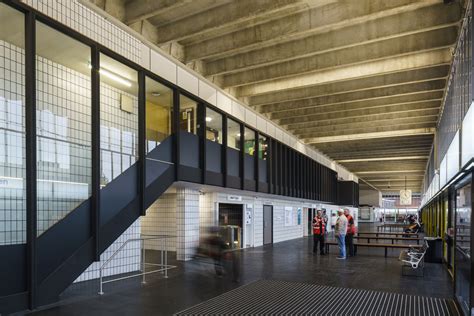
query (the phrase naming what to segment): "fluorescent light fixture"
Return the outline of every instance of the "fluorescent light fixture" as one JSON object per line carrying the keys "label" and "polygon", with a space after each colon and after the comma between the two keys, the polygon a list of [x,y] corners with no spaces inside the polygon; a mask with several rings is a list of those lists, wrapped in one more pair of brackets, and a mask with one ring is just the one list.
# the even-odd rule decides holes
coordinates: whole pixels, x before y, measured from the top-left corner
{"label": "fluorescent light fixture", "polygon": [[161,95],[159,92],[152,92],[151,95],[155,97],[157,97]]}
{"label": "fluorescent light fixture", "polygon": [[102,67],[99,71],[99,73],[107,77],[112,80],[113,80],[127,87],[131,87],[132,85],[132,83],[125,79],[124,79],[118,75],[114,74],[114,73],[107,70],[103,68]]}
{"label": "fluorescent light fixture", "polygon": [[239,137],[242,135],[239,133],[237,133],[236,136]]}
{"label": "fluorescent light fixture", "polygon": [[212,118],[208,116],[207,115],[205,119],[206,121],[207,122],[211,122],[212,120]]}
{"label": "fluorescent light fixture", "polygon": [[[100,68],[99,72],[100,74],[105,76],[112,80],[117,82],[127,87],[132,87],[132,83],[119,75],[116,74],[106,69],[102,68]],[[90,62],[88,64],[88,68],[92,70],[92,66]]]}

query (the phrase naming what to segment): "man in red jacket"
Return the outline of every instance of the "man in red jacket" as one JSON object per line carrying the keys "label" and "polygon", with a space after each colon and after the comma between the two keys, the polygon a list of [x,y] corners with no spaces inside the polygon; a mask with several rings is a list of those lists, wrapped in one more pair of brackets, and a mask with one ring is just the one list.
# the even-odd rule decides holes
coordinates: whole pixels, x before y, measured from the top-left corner
{"label": "man in red jacket", "polygon": [[312,222],[313,232],[313,253],[317,253],[318,243],[320,244],[319,249],[320,247],[320,255],[325,255],[324,251],[325,241],[326,224],[325,220],[321,215],[321,210],[318,210],[317,213]]}
{"label": "man in red jacket", "polygon": [[348,255],[351,257],[355,255],[354,249],[353,238],[355,234],[356,231],[354,219],[350,214],[348,209],[344,209],[344,214],[348,220],[347,231],[345,238],[345,243],[348,248]]}

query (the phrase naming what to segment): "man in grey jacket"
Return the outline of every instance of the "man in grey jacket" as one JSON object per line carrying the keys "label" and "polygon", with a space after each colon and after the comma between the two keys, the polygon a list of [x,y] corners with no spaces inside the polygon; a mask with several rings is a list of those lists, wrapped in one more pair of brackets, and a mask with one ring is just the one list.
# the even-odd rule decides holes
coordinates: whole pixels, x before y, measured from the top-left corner
{"label": "man in grey jacket", "polygon": [[338,210],[338,217],[336,221],[335,228],[335,236],[338,242],[339,249],[340,253],[337,259],[345,260],[346,259],[346,255],[345,238],[347,230],[348,223],[347,219],[342,210]]}

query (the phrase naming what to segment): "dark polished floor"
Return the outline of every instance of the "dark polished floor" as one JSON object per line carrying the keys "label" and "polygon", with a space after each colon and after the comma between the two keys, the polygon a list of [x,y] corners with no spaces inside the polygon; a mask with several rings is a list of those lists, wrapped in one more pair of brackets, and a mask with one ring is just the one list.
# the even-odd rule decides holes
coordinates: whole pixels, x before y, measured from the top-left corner
{"label": "dark polished floor", "polygon": [[184,309],[228,291],[241,285],[262,279],[269,279],[310,283],[342,287],[365,289],[444,298],[452,298],[452,287],[449,275],[442,264],[426,264],[424,277],[402,277],[398,257],[399,251],[389,251],[389,258],[384,258],[383,249],[359,249],[358,256],[344,261],[337,261],[335,251],[326,256],[313,255],[311,240],[306,237],[294,240],[241,251],[241,279],[239,283],[232,282],[228,277],[218,278],[213,274],[213,265],[190,262],[180,265],[177,269],[170,271],[170,277],[166,280],[160,274],[151,275],[146,285],[141,285],[138,279],[104,285],[105,295],[101,296],[97,295],[97,282],[89,282],[77,285],[69,291],[61,305],[32,313],[32,315],[171,315]]}

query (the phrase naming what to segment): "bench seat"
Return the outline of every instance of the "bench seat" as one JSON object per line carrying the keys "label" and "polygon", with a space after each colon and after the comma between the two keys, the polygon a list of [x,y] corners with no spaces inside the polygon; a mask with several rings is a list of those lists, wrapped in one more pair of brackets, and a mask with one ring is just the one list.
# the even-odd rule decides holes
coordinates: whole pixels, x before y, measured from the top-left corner
{"label": "bench seat", "polygon": [[[387,249],[389,248],[404,249],[413,249],[422,248],[422,246],[420,245],[399,244],[395,244],[373,243],[364,243],[356,242],[358,243],[354,243],[355,252],[357,249],[357,247],[365,247],[380,248],[384,248],[385,250],[385,257],[387,257]],[[328,241],[325,243],[326,247],[326,253],[329,253],[329,246],[336,246],[339,244],[335,241]]]}

